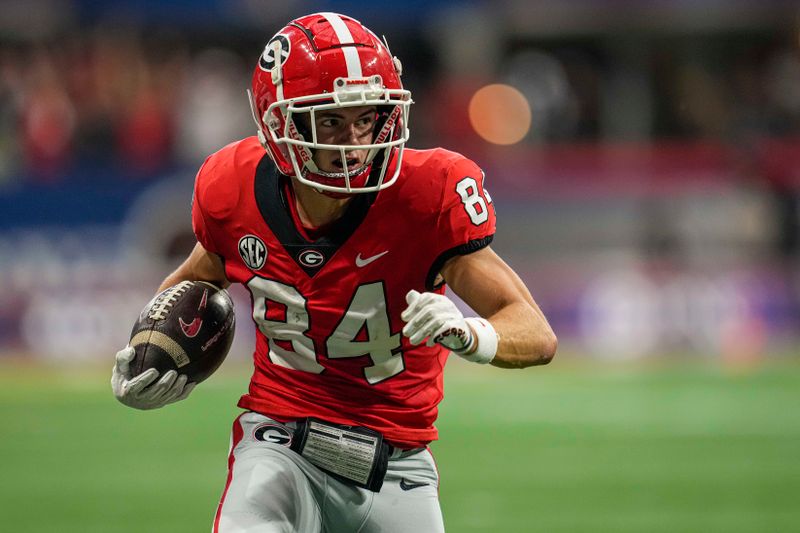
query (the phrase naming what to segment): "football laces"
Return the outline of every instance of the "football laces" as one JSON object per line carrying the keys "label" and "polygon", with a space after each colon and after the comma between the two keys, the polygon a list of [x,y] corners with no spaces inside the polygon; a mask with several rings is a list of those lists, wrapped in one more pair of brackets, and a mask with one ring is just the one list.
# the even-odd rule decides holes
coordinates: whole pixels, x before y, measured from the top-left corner
{"label": "football laces", "polygon": [[183,281],[160,294],[156,298],[147,317],[153,320],[163,320],[166,318],[174,304],[179,298],[193,283],[189,281]]}

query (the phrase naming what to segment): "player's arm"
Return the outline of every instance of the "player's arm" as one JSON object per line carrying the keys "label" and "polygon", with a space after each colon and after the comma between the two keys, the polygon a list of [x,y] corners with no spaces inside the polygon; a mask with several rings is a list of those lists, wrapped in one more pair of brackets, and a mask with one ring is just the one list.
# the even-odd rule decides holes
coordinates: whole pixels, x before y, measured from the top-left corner
{"label": "player's arm", "polygon": [[557,338],[543,313],[520,278],[489,246],[472,254],[457,256],[446,262],[441,272],[450,288],[467,304],[490,323],[496,333],[498,340],[495,356],[491,361],[491,365],[507,368],[520,368],[548,363],[554,357],[557,347]]}
{"label": "player's arm", "polygon": [[427,339],[427,344],[439,343],[467,360],[507,368],[520,368],[549,363],[557,348],[557,339],[542,312],[519,277],[494,251],[487,247],[473,253],[456,256],[448,260],[440,271],[454,292],[483,317],[464,318],[461,312],[448,297],[436,293],[411,291],[407,295],[408,306],[400,316],[407,323],[402,330],[412,344],[419,344]]}
{"label": "player's arm", "polygon": [[222,288],[227,288],[230,284],[226,276],[224,266],[222,261],[218,255],[207,250],[198,242],[197,242],[193,250],[184,262],[174,271],[166,277],[159,287],[157,292],[161,292],[165,289],[183,281],[206,281],[214,284]]}
{"label": "player's arm", "polygon": [[407,294],[408,307],[401,313],[401,319],[406,322],[403,331],[413,345],[427,340],[427,344],[437,343],[470,361],[509,368],[520,368],[550,362],[557,348],[557,340],[545,317],[516,273],[487,246],[495,230],[494,204],[483,186],[483,172],[473,161],[457,156],[446,172],[436,226],[439,236],[440,257],[453,256],[436,269],[455,293],[481,316],[465,318],[453,302],[444,295],[431,292],[419,293],[413,290]]}

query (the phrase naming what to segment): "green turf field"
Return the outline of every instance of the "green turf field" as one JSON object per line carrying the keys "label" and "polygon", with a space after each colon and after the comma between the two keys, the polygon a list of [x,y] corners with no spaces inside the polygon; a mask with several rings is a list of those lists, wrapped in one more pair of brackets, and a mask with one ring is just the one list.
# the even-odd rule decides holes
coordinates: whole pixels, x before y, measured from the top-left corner
{"label": "green turf field", "polygon": [[[779,532],[800,530],[800,363],[781,363],[733,373],[713,366],[682,363],[602,366],[557,361],[549,367],[515,372],[455,365],[448,368],[446,397],[438,426],[443,440],[433,446],[441,474],[441,496],[448,532],[617,532]],[[224,478],[230,423],[237,410],[234,405],[246,382],[243,372],[227,368],[195,391],[188,401],[158,411],[140,412],[124,408],[111,397],[106,370],[52,370],[0,364],[0,507],[4,532],[208,532]]]}

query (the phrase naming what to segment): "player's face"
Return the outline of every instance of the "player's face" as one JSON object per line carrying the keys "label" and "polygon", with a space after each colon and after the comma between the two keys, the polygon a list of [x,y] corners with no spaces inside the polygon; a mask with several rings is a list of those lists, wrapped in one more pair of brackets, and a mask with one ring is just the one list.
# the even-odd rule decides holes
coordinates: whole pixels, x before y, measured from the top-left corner
{"label": "player's face", "polygon": [[[360,106],[319,112],[316,116],[317,141],[322,144],[353,145],[361,145],[370,144],[373,138],[376,115],[376,106]],[[361,168],[366,161],[368,150],[350,150],[345,152],[346,161],[342,161],[341,151],[318,149],[314,151],[314,161],[321,171],[333,173],[343,173],[345,163],[350,172]]]}

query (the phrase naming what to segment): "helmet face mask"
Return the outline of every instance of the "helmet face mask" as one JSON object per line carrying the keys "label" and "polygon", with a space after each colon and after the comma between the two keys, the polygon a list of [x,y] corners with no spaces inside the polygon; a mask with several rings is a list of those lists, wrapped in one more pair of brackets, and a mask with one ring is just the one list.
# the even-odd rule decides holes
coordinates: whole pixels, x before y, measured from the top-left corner
{"label": "helmet face mask", "polygon": [[[321,191],[332,193],[349,194],[376,191],[390,186],[399,175],[404,147],[409,137],[408,118],[411,102],[410,92],[402,88],[399,76],[399,62],[375,35],[355,20],[329,12],[300,18],[290,23],[270,40],[255,70],[250,101],[260,140],[281,172]],[[371,139],[367,144],[334,144],[321,142],[317,124],[317,116],[328,111],[375,107],[376,113]],[[335,151],[343,169],[339,172],[320,170],[314,157],[318,150]],[[360,166],[353,168],[347,164],[347,153],[367,154]],[[391,161],[394,165],[392,175],[386,178]]]}

